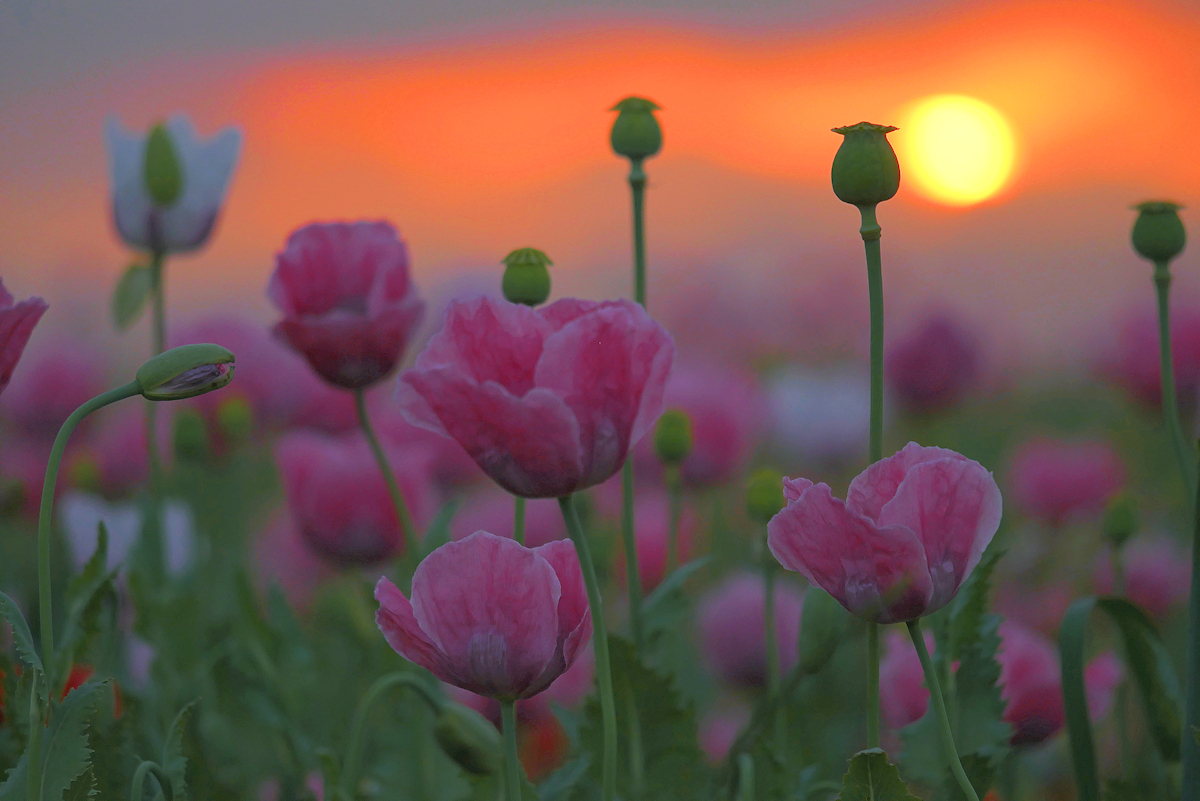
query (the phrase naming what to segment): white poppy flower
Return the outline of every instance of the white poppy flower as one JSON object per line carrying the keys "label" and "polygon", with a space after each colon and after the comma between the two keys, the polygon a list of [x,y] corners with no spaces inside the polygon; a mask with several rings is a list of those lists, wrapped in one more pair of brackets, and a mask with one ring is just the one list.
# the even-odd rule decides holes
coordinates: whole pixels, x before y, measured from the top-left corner
{"label": "white poppy flower", "polygon": [[187,116],[175,115],[166,124],[182,174],[182,190],[178,198],[168,206],[157,206],[146,186],[144,164],[147,135],[130,132],[113,116],[106,120],[105,136],[109,159],[112,190],[114,222],[121,237],[131,247],[146,251],[172,253],[193,251],[201,247],[208,239],[224,201],[241,146],[241,134],[236,128],[226,128],[207,140],[201,140]]}

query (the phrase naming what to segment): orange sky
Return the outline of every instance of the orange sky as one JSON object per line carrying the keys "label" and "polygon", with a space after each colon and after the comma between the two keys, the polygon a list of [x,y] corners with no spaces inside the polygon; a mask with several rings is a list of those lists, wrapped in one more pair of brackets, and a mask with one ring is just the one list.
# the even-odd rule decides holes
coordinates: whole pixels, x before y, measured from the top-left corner
{"label": "orange sky", "polygon": [[101,126],[104,114],[115,109],[127,124],[144,125],[181,107],[193,113],[204,133],[231,122],[244,128],[246,145],[225,217],[210,251],[179,264],[175,301],[233,293],[260,297],[274,252],[293,227],[318,218],[387,217],[410,239],[419,275],[496,262],[509,248],[529,244],[545,248],[567,272],[606,269],[627,259],[626,201],[622,164],[607,150],[608,106],[630,92],[652,97],[664,107],[665,151],[649,165],[652,256],[675,265],[733,263],[764,280],[801,262],[855,258],[854,219],[828,190],[828,166],[839,140],[828,128],[861,120],[892,123],[906,105],[925,95],[952,91],[991,102],[1011,121],[1017,139],[1018,171],[1009,188],[980,208],[943,209],[904,191],[881,215],[894,258],[911,266],[906,285],[917,293],[939,284],[948,260],[969,252],[980,269],[949,283],[950,290],[982,304],[973,288],[1022,264],[1010,287],[988,288],[993,305],[1028,296],[1031,280],[1046,306],[1028,309],[1029,325],[1072,302],[1072,278],[1043,279],[1047,261],[1095,268],[1092,292],[1127,288],[1127,203],[1155,194],[1199,205],[1200,149],[1189,141],[1200,127],[1200,12],[1169,11],[1142,0],[985,3],[963,11],[848,26],[813,34],[786,30],[763,36],[616,24],[447,44],[407,53],[240,54],[232,67],[221,58],[145,71],[145,65],[77,78],[16,101],[0,122],[0,262],[25,294],[40,290],[38,276],[100,273],[99,286],[114,280],[125,259],[108,228]]}

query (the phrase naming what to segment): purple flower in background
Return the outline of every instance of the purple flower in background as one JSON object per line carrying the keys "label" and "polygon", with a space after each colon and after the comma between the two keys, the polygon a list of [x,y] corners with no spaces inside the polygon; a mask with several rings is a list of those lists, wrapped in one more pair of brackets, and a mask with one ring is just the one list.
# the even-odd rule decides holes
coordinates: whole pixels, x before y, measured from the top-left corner
{"label": "purple flower in background", "polygon": [[[1161,618],[1186,604],[1190,586],[1191,570],[1187,551],[1167,534],[1140,536],[1128,542],[1122,552],[1125,574],[1125,595],[1153,617]],[[1107,594],[1115,591],[1111,549],[1106,549],[1098,557],[1093,576],[1096,591]]]}
{"label": "purple flower in background", "polygon": [[944,410],[957,404],[973,389],[978,379],[982,360],[977,335],[958,317],[948,312],[940,311],[929,314],[907,335],[890,344],[886,350],[885,375],[888,389],[901,406],[912,413],[931,413]]}
{"label": "purple flower in background", "polygon": [[1107,442],[1098,440],[1074,442],[1042,438],[1030,440],[1022,444],[1013,455],[1009,469],[1009,482],[1014,502],[1024,513],[1050,526],[1060,526],[1076,515],[1099,514],[1108,500],[1124,484],[1124,466],[1114,448]]}
{"label": "purple flower in background", "polygon": [[[764,620],[765,586],[759,574],[738,573],[730,577],[706,595],[698,606],[697,615],[701,651],[712,671],[724,682],[736,686],[764,686],[767,676],[766,641]],[[804,593],[788,582],[777,582],[775,589],[775,609],[777,649],[782,674],[796,663]]]}

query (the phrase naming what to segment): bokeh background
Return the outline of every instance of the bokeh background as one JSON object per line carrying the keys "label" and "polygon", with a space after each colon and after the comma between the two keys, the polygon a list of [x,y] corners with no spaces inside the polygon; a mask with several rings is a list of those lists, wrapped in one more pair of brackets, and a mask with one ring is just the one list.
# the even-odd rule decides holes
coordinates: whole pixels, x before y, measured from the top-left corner
{"label": "bokeh background", "polygon": [[[1017,356],[1028,366],[1083,372],[1078,350],[1134,298],[1150,299],[1149,271],[1127,248],[1131,203],[1159,195],[1193,203],[1200,183],[1200,67],[1200,6],[1186,0],[818,0],[806,3],[633,0],[627,2],[362,0],[335,4],[304,0],[108,2],[6,0],[0,7],[0,268],[15,295],[43,294],[55,308],[44,323],[110,337],[104,301],[129,258],[111,230],[102,125],[110,112],[135,129],[180,110],[191,114],[204,135],[231,123],[244,129],[245,145],[223,219],[210,248],[171,265],[170,316],[183,321],[197,308],[228,304],[271,319],[263,292],[275,252],[293,228],[316,219],[390,218],[411,245],[417,278],[430,294],[467,274],[499,277],[498,259],[515,246],[535,245],[552,255],[559,292],[627,293],[629,256],[625,165],[606,145],[612,102],[632,92],[658,100],[667,144],[649,165],[650,299],[660,309],[679,293],[716,292],[746,307],[787,301],[797,323],[783,335],[843,337],[854,350],[866,342],[860,317],[830,333],[866,300],[856,213],[832,197],[828,167],[840,139],[828,129],[863,119],[903,126],[893,137],[903,158],[905,111],[925,96],[950,92],[977,97],[998,109],[1014,130],[1016,169],[1000,192],[977,206],[952,207],[924,198],[908,182],[881,213],[889,320],[901,322],[907,310],[948,302],[994,333],[1001,360]],[[1177,290],[1185,296],[1197,288],[1195,248],[1177,263]],[[830,315],[824,298],[845,295],[847,308]]]}

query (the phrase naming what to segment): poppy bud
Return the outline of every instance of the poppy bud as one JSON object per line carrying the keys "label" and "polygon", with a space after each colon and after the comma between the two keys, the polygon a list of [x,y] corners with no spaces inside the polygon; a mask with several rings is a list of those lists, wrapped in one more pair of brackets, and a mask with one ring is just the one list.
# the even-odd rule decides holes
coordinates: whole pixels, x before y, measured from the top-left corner
{"label": "poppy bud", "polygon": [[805,593],[800,630],[799,647],[799,663],[801,670],[809,674],[814,673],[826,664],[836,650],[842,635],[844,613],[839,607],[839,603],[831,595],[812,585]]}
{"label": "poppy bud", "polygon": [[245,398],[238,395],[221,400],[216,409],[216,419],[221,434],[228,442],[242,442],[248,438],[253,428],[253,410]]}
{"label": "poppy bud", "polygon": [[458,704],[446,703],[433,726],[435,739],[446,754],[468,773],[481,776],[499,773],[503,762],[501,734],[492,723],[475,711]]}
{"label": "poppy bud", "polygon": [[1139,511],[1136,499],[1127,493],[1121,493],[1114,496],[1109,502],[1105,511],[1103,523],[1103,530],[1106,538],[1118,549],[1122,548],[1127,541],[1136,534],[1140,526],[1140,520]]}
{"label": "poppy bud", "polygon": [[873,206],[891,198],[897,193],[900,182],[900,169],[896,155],[886,137],[895,127],[861,122],[855,125],[831,129],[845,138],[834,157],[831,174],[833,189],[838,198],[844,202],[858,206]]}
{"label": "poppy bud", "polygon": [[617,103],[611,110],[618,111],[619,114],[613,126],[610,139],[612,148],[617,154],[633,160],[640,160],[658,153],[662,145],[662,134],[660,126],[653,112],[661,107],[647,99],[631,96]]}
{"label": "poppy bud", "polygon": [[183,183],[182,170],[176,149],[167,128],[161,122],[151,130],[146,141],[143,164],[143,178],[148,192],[155,203],[162,208],[172,206],[178,199],[182,191]]}
{"label": "poppy bud", "polygon": [[179,400],[197,396],[224,387],[232,380],[234,372],[234,354],[222,347],[214,344],[192,344],[176,347],[146,361],[137,371],[136,379],[143,396],[149,400],[162,401]]}
{"label": "poppy bud", "polygon": [[662,414],[655,427],[653,440],[656,453],[662,462],[667,465],[679,465],[690,454],[693,443],[693,437],[691,421],[686,411],[679,409],[669,409]]}
{"label": "poppy bud", "polygon": [[514,303],[521,303],[532,307],[544,303],[550,295],[551,281],[547,267],[553,263],[544,252],[533,248],[522,248],[513,251],[504,258],[503,262],[506,266],[502,281],[502,289],[505,299]]}
{"label": "poppy bud", "polygon": [[785,505],[782,487],[782,476],[777,472],[765,468],[755,472],[748,483],[746,493],[746,508],[750,518],[756,522],[764,524],[768,523]]}
{"label": "poppy bud", "polygon": [[1139,213],[1132,230],[1132,244],[1136,252],[1143,257],[1155,262],[1169,262],[1182,252],[1186,243],[1186,231],[1178,213],[1182,206],[1168,201],[1148,201],[1132,207]]}

